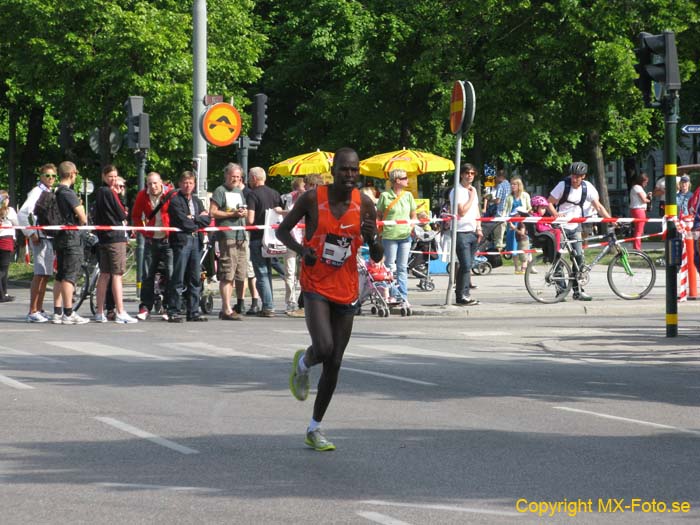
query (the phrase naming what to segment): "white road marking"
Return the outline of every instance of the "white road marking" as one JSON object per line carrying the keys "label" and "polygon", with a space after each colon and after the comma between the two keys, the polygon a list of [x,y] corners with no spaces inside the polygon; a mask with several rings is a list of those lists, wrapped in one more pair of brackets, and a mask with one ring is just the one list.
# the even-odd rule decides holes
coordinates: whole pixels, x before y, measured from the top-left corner
{"label": "white road marking", "polygon": [[35,332],[39,332],[42,330],[36,329],[23,329],[3,328],[5,329],[0,329],[0,333],[26,333]]}
{"label": "white road marking", "polygon": [[95,417],[95,419],[123,431],[165,447],[174,450],[183,454],[198,454],[199,451],[176,443],[167,439],[158,436],[145,431],[118,420],[107,417]]}
{"label": "white road marking", "polygon": [[281,329],[276,329],[272,331],[276,333],[287,334],[288,334],[308,335],[308,331],[306,330],[301,330]]}
{"label": "white road marking", "polygon": [[368,500],[360,502],[369,505],[385,506],[434,510],[441,510],[445,511],[478,514],[494,515],[498,516],[515,517],[522,517],[522,514],[514,512],[503,511],[464,507],[452,506],[448,505],[407,503],[394,502],[378,500]]}
{"label": "white road marking", "polygon": [[395,375],[385,374],[377,372],[365,370],[346,367],[342,367],[342,371],[348,371],[390,379],[416,384],[427,386],[437,386],[437,384],[418,380]]}
{"label": "white road marking", "polygon": [[58,363],[59,361],[48,357],[35,355],[29,352],[18,350],[0,345],[0,360],[16,362],[25,362],[37,360],[42,360],[47,362]]}
{"label": "white road marking", "polygon": [[238,351],[231,348],[227,348],[203,342],[190,342],[186,343],[161,343],[158,345],[168,348],[174,346],[181,350],[192,350],[198,353],[213,356],[240,357],[262,360],[272,360],[276,358],[274,357],[262,354],[247,353]]}
{"label": "white road marking", "polygon": [[407,522],[400,520],[378,513],[374,512],[370,512],[358,511],[356,514],[370,521],[384,525],[412,525]]}
{"label": "white road marking", "polygon": [[438,357],[447,358],[470,359],[476,357],[474,356],[445,352],[437,351],[414,347],[399,345],[380,345],[376,344],[374,345],[355,345],[361,348],[372,350],[375,352],[396,354],[399,355],[409,355],[423,357]]}
{"label": "white road marking", "polygon": [[221,489],[202,487],[174,486],[148,484],[128,483],[119,483],[101,482],[99,483],[94,483],[94,485],[107,488],[115,488],[153,490],[160,490],[182,492],[188,491],[205,492],[220,492]]}
{"label": "white road marking", "polygon": [[499,337],[511,335],[511,333],[506,331],[471,331],[467,332],[460,332],[460,334],[469,337]]}
{"label": "white road marking", "polygon": [[19,390],[34,389],[34,387],[13,379],[3,375],[0,375],[0,382],[6,385]]}
{"label": "white road marking", "polygon": [[554,409],[576,413],[590,415],[602,418],[649,426],[655,428],[670,430],[696,435],[700,435],[700,431],[697,431],[658,423],[635,419],[617,416],[609,414],[595,412],[567,407],[559,406],[555,406]]}
{"label": "white road marking", "polygon": [[171,361],[175,359],[161,356],[141,352],[124,349],[119,347],[90,342],[80,341],[73,341],[53,342],[53,341],[48,344],[81,353],[94,356],[108,358],[126,362],[140,362],[145,360],[158,361]]}

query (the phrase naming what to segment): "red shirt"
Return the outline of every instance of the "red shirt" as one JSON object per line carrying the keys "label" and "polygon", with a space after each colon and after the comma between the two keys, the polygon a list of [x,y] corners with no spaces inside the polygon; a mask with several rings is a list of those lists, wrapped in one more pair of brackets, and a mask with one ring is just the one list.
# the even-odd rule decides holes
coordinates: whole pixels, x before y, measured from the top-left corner
{"label": "red shirt", "polygon": [[[153,211],[153,207],[146,188],[138,192],[132,211],[132,222],[134,226],[155,226],[156,220],[155,214],[148,222],[147,219]],[[170,199],[161,208],[156,215],[160,214],[162,222],[162,226],[168,227],[170,223],[169,219],[168,210],[170,203]],[[165,197],[170,190],[170,188],[164,185],[161,199]],[[154,231],[143,231],[142,234],[147,237],[153,237]],[[168,233],[164,234],[167,238]]]}
{"label": "red shirt", "polygon": [[351,202],[346,212],[340,219],[336,219],[331,212],[328,200],[328,186],[320,186],[316,189],[318,210],[318,227],[309,241],[304,235],[304,245],[314,248],[318,261],[312,266],[307,266],[303,259],[300,280],[302,290],[319,294],[333,302],[341,304],[351,304],[357,299],[359,290],[357,252],[363,241],[361,234],[360,193],[356,188],[352,190]]}

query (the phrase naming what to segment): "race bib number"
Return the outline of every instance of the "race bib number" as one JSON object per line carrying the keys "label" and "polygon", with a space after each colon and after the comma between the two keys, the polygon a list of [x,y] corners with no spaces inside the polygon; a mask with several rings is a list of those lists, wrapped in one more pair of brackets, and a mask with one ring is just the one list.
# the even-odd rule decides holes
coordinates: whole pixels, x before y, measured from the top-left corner
{"label": "race bib number", "polygon": [[333,234],[327,234],[325,240],[323,247],[323,252],[321,257],[321,261],[326,264],[336,267],[341,267],[351,254],[351,244],[352,238],[348,237],[343,237]]}

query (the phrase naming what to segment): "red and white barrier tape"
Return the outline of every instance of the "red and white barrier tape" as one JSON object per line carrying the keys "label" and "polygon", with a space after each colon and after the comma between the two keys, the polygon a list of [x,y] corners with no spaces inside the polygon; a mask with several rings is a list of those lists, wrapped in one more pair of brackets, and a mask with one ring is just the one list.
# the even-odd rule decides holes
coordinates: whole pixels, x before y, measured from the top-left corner
{"label": "red and white barrier tape", "polygon": [[[570,219],[549,217],[486,217],[478,219],[483,222],[534,223],[545,223],[561,225],[566,224],[602,223],[665,222],[666,218],[648,218],[644,219],[626,218],[574,218]],[[0,226],[0,229],[13,229],[59,231],[125,231],[150,232],[161,231],[176,232],[181,230],[174,227],[136,226],[112,226],[90,225],[83,226],[67,225],[41,226]],[[276,229],[279,225],[248,225],[244,226],[212,226],[200,229],[199,232],[233,231],[248,231],[263,230],[269,228]],[[428,220],[393,220],[377,221],[377,225],[389,226],[398,225],[422,225],[441,222],[448,222],[452,220],[452,216],[441,218],[436,218]],[[297,225],[298,228],[304,225]]]}

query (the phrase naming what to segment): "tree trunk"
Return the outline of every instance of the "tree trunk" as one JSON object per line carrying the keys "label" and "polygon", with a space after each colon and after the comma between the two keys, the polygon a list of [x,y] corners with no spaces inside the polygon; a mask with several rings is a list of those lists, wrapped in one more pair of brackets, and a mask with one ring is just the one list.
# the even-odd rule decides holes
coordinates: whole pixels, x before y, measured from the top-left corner
{"label": "tree trunk", "polygon": [[600,203],[608,210],[610,210],[610,203],[607,184],[607,178],[605,174],[604,158],[600,141],[600,134],[596,131],[592,131],[589,136],[591,151],[590,151],[594,167],[595,165],[597,187],[600,198]]}
{"label": "tree trunk", "polygon": [[43,123],[45,111],[43,107],[39,106],[33,106],[30,111],[28,121],[28,128],[27,135],[21,161],[22,193],[25,194],[30,191],[37,179],[36,172],[38,167],[43,164],[40,157],[41,153],[40,148],[43,130]]}

